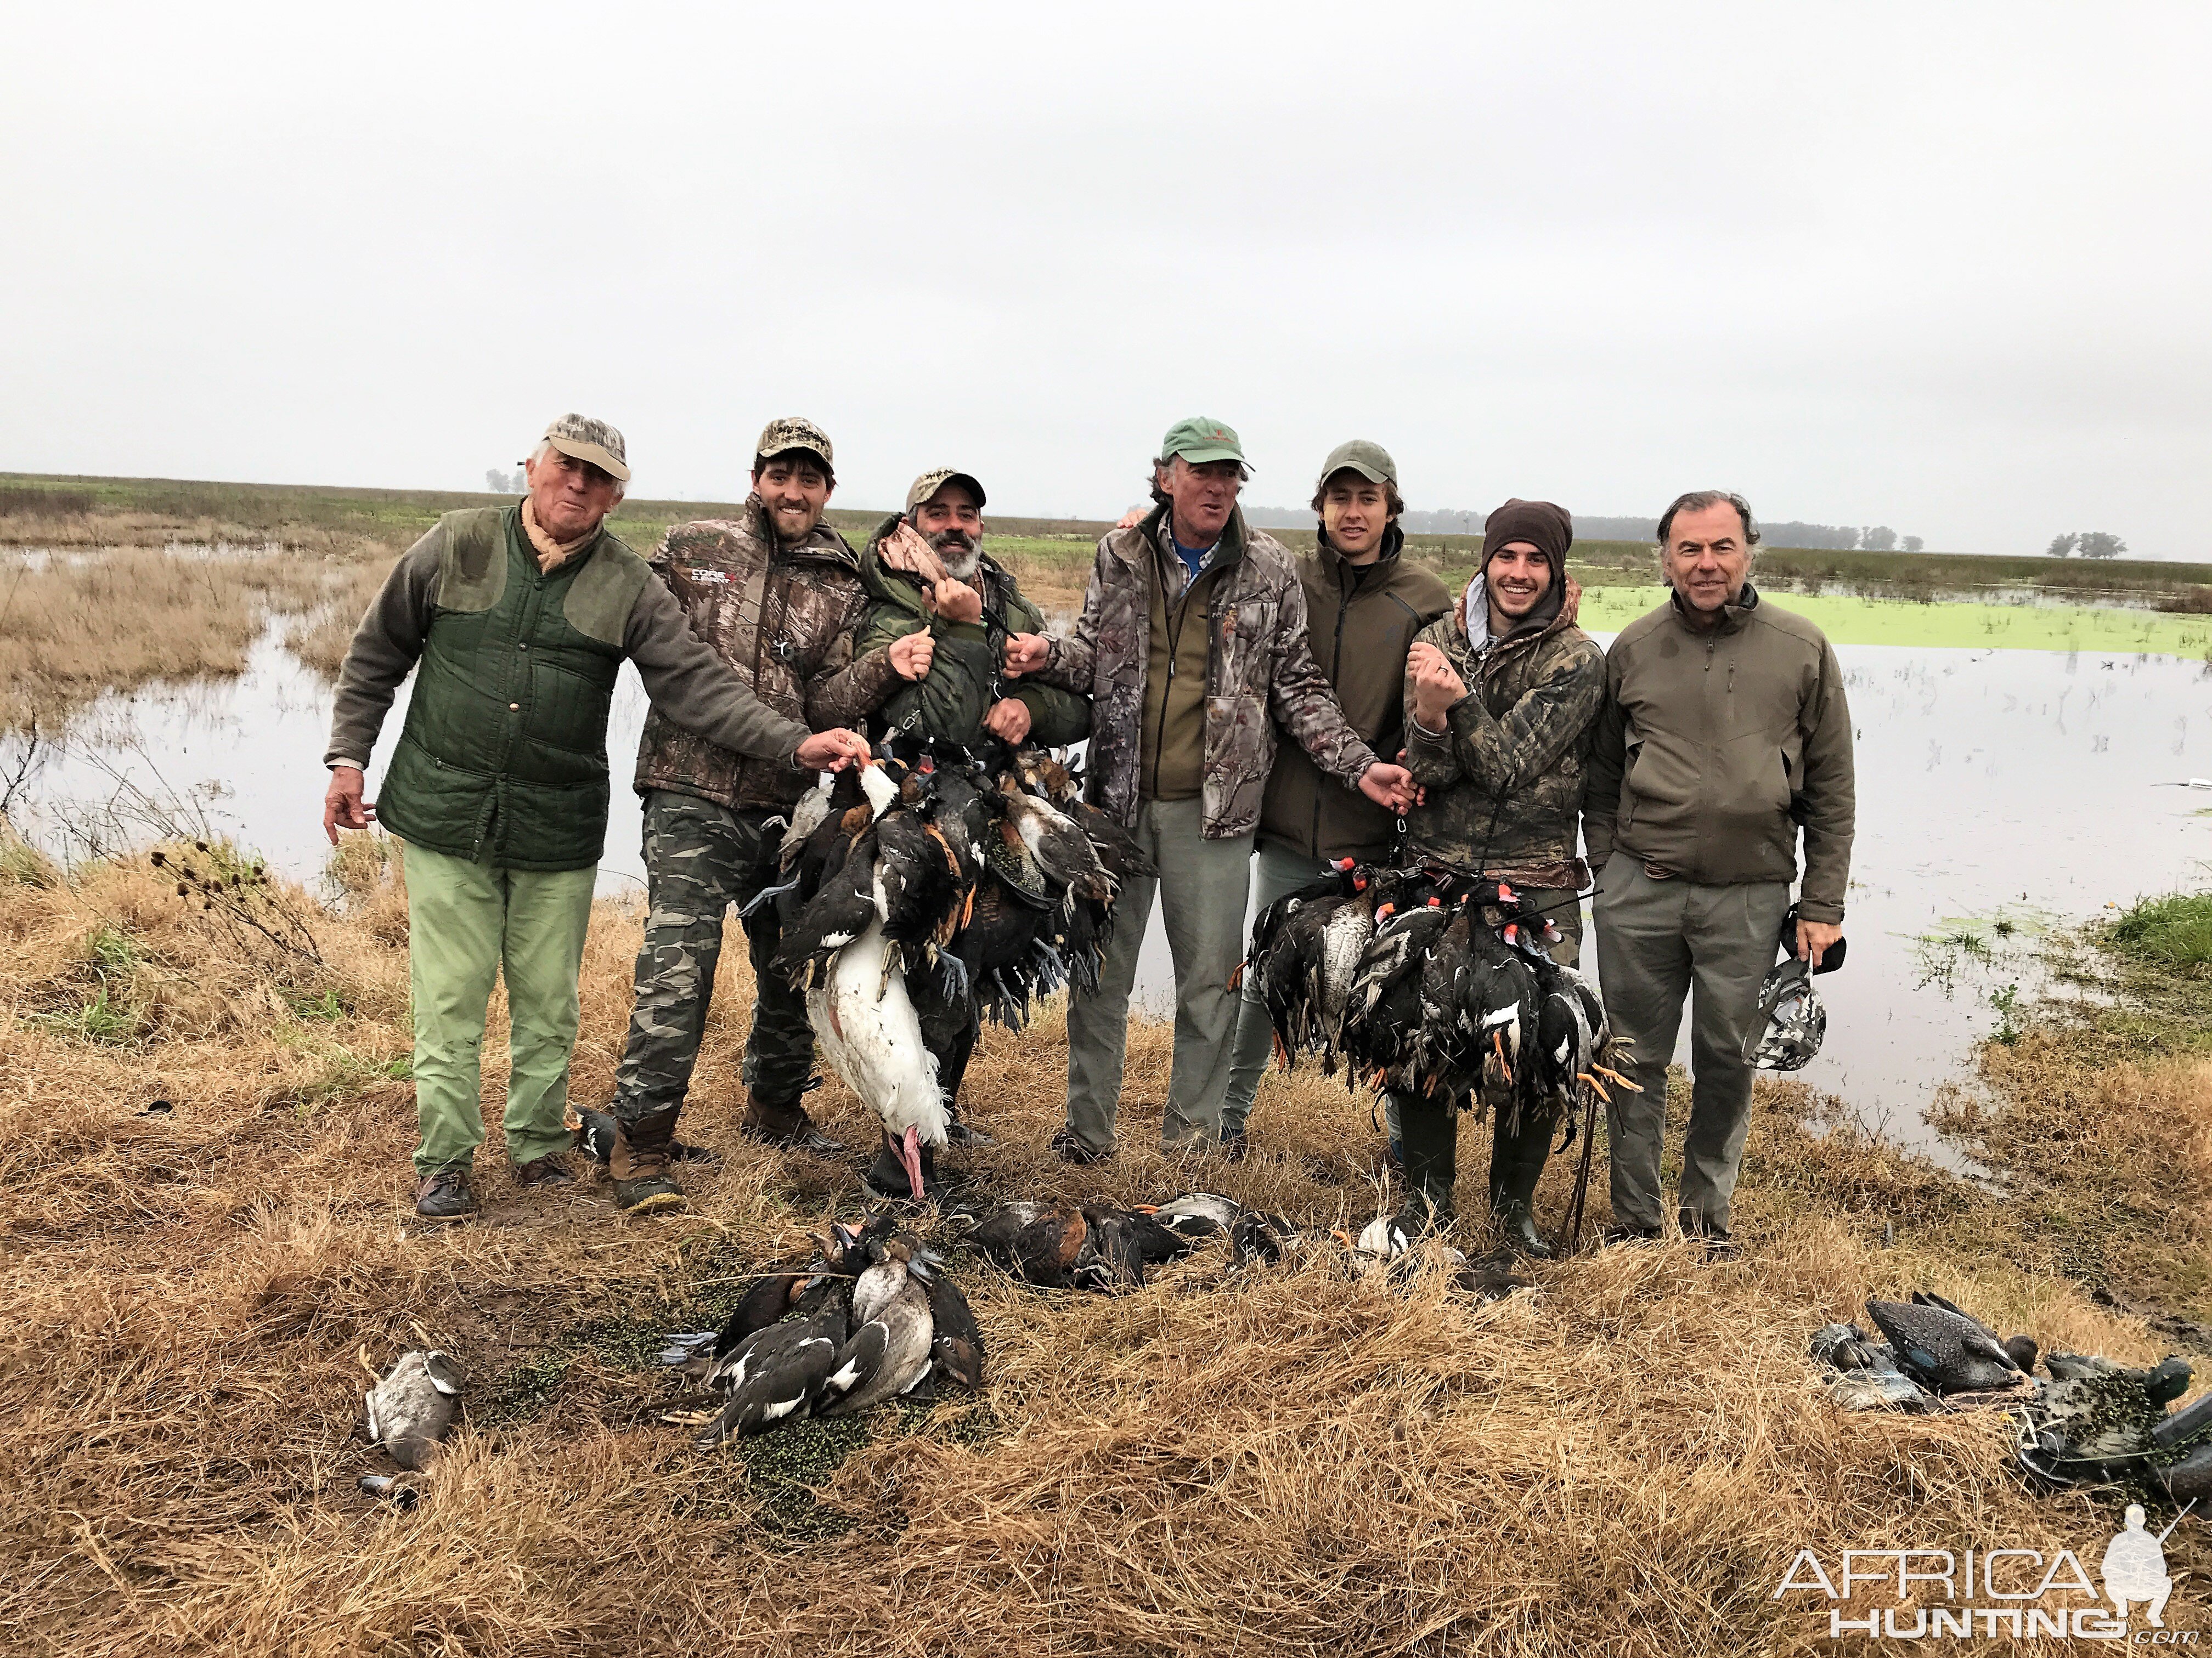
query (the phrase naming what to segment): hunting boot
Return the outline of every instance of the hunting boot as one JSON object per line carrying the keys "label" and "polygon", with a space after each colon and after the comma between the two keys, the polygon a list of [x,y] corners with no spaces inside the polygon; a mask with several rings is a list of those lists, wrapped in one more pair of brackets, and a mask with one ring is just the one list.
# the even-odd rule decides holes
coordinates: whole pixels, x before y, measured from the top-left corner
{"label": "hunting boot", "polygon": [[1454,1221],[1457,1111],[1454,1103],[1399,1096],[1400,1141],[1407,1191],[1399,1224],[1409,1236],[1445,1230]]}
{"label": "hunting boot", "polygon": [[823,1156],[836,1156],[846,1150],[842,1144],[819,1133],[798,1096],[785,1102],[769,1101],[757,1089],[749,1093],[747,1108],[739,1127],[748,1137],[786,1149],[800,1150]]}
{"label": "hunting boot", "polygon": [[442,1222],[465,1220],[477,1210],[469,1185],[470,1166],[464,1162],[437,1169],[419,1180],[416,1208],[419,1218]]}
{"label": "hunting boot", "polygon": [[617,1206],[623,1212],[635,1213],[687,1206],[687,1199],[671,1171],[673,1148],[672,1133],[680,1107],[670,1104],[633,1121],[620,1121],[608,1163]]}
{"label": "hunting boot", "polygon": [[1496,1109],[1489,1185],[1491,1207],[1507,1245],[1519,1254],[1544,1260],[1553,1256],[1554,1249],[1537,1232],[1533,1218],[1533,1198],[1549,1153],[1550,1125],[1524,1121],[1517,1130],[1508,1130],[1509,1107]]}
{"label": "hunting boot", "polygon": [[934,1163],[933,1148],[925,1143],[919,1146],[920,1161],[926,1192],[921,1200],[915,1198],[904,1165],[888,1132],[883,1135],[875,1157],[864,1176],[864,1190],[869,1196],[883,1200],[902,1202],[924,1201],[939,1189],[939,1176]]}

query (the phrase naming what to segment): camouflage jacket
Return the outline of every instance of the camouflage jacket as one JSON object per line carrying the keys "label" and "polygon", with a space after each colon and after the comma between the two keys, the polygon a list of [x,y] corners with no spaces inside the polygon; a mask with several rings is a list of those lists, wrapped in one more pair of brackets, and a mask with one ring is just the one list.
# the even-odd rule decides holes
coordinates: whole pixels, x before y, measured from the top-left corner
{"label": "camouflage jacket", "polygon": [[[755,498],[740,519],[690,522],[672,526],[650,556],[649,563],[688,613],[691,627],[769,708],[815,730],[860,726],[890,687],[888,661],[871,666],[853,660],[853,633],[866,607],[855,556],[842,536],[824,524],[793,547],[780,545]],[[640,793],[663,789],[711,799],[729,808],[781,807],[795,803],[813,779],[791,764],[753,761],[684,730],[654,711],[647,716],[634,780]]]}
{"label": "camouflage jacket", "polygon": [[[1203,832],[1207,839],[1229,839],[1254,832],[1274,756],[1277,724],[1297,740],[1323,771],[1351,787],[1377,758],[1346,721],[1331,685],[1315,663],[1308,645],[1306,600],[1291,556],[1281,543],[1245,525],[1241,511],[1232,512],[1218,559],[1232,565],[1215,585],[1208,616],[1209,639],[1204,745]],[[1172,550],[1164,506],[1130,529],[1112,531],[1100,540],[1082,614],[1072,635],[1054,641],[1039,680],[1092,698],[1091,734],[1085,768],[1087,798],[1124,826],[1133,826],[1139,801],[1139,720],[1145,705],[1152,583],[1166,581],[1170,598],[1188,581],[1188,569]]]}
{"label": "camouflage jacket", "polygon": [[[860,578],[870,601],[854,648],[855,661],[864,663],[902,637],[928,628],[935,641],[931,669],[918,683],[896,679],[871,728],[876,735],[886,730],[976,749],[986,744],[983,720],[999,697],[1012,696],[1026,706],[1031,718],[1030,742],[1054,748],[1080,740],[1089,730],[1089,708],[1081,696],[1030,680],[1002,682],[998,670],[1004,641],[981,625],[948,622],[925,610],[919,586],[880,564],[878,544],[902,520],[893,515],[878,526],[860,557]],[[986,554],[973,580],[988,604],[1016,632],[1037,632],[1043,627],[1042,613],[1021,593],[1012,576]]]}
{"label": "camouflage jacket", "polygon": [[1414,859],[1471,872],[1516,876],[1534,886],[1585,885],[1577,860],[1578,820],[1585,777],[1606,685],[1601,648],[1563,612],[1548,623],[1510,632],[1476,657],[1464,624],[1462,602],[1429,626],[1416,639],[1442,649],[1469,691],[1447,711],[1444,733],[1427,733],[1417,723],[1410,671],[1405,689],[1407,764],[1427,796],[1408,816],[1408,851]]}

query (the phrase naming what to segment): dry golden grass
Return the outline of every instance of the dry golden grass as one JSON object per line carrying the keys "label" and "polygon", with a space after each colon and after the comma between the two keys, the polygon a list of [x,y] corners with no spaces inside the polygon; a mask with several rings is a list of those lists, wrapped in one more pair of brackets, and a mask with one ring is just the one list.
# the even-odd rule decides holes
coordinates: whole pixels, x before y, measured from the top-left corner
{"label": "dry golden grass", "polygon": [[[251,647],[276,616],[289,616],[342,629],[337,655],[388,563],[318,556],[255,544],[251,549],[162,548],[108,544],[83,553],[60,551],[38,561],[0,560],[0,732],[64,725],[72,711],[108,690],[129,692],[154,682],[234,676],[243,670]],[[334,672],[322,627],[310,626],[303,655]]]}
{"label": "dry golden grass", "polygon": [[[697,1327],[830,1211],[853,1214],[868,1121],[834,1082],[814,1099],[856,1154],[842,1163],[775,1155],[735,1134],[748,983],[731,950],[684,1133],[725,1152],[689,1173],[696,1214],[625,1223],[598,1184],[550,1196],[516,1192],[487,1147],[478,1224],[425,1232],[408,1208],[410,1096],[386,1072],[405,1052],[404,902],[374,840],[349,847],[342,914],[307,912],[323,963],[240,943],[144,861],[85,870],[73,884],[0,888],[0,1212],[9,1316],[0,1366],[0,1617],[10,1650],[54,1654],[744,1653],[1763,1653],[1829,1646],[1810,1600],[1770,1598],[1795,1551],[1904,1545],[2099,1548],[2118,1520],[2087,1497],[2031,1498],[2009,1467],[1998,1418],[1850,1417],[1826,1405],[1802,1354],[1808,1331],[1875,1293],[1934,1287],[2050,1344],[2145,1360],[2165,1350],[2144,1327],[1969,1238],[2002,1230],[2001,1205],[1837,1123],[1807,1133],[1801,1094],[1763,1090],[1740,1207],[1746,1258],[1702,1267],[1680,1247],[1614,1249],[1537,1270],[1538,1291],[1478,1308],[1426,1277],[1406,1294],[1323,1263],[1232,1279],[1204,1252],[1122,1300],[1034,1293],[975,1265],[961,1267],[990,1346],[984,1394],[702,1457],[658,1414],[675,1396],[651,1357],[661,1330]],[[1064,1099],[1065,1025],[1052,1009],[1023,1037],[988,1033],[963,1092],[973,1116],[1005,1138],[967,1166],[999,1191],[1162,1195],[1195,1182],[1304,1217],[1363,1221],[1375,1208],[1366,1107],[1306,1068],[1263,1087],[1249,1163],[1174,1167],[1150,1149],[1166,1079],[1168,1032],[1133,1031],[1121,1161],[1075,1171],[1043,1150]],[[428,1339],[468,1370],[467,1418],[407,1515],[358,1495],[356,1476],[384,1465],[357,1437],[362,1367]],[[603,904],[586,962],[578,1095],[604,1100],[623,1038],[638,914]],[[2193,1522],[2167,1541],[2185,1581],[2167,1621],[2197,1622],[2206,1550]],[[126,1041],[88,1041],[63,1017],[100,990],[138,1020]],[[1570,1172],[1559,1158],[1539,1202],[1556,1218]],[[1481,1131],[1468,1128],[1468,1179],[1480,1182]]]}

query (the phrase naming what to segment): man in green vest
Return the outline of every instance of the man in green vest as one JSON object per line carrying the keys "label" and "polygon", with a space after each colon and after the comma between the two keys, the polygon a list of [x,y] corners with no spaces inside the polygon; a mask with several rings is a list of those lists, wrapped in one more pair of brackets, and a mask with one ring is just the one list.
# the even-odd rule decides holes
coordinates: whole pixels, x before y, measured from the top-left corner
{"label": "man in green vest", "polygon": [[[1355,731],[1376,754],[1395,757],[1404,746],[1402,692],[1407,653],[1421,629],[1450,609],[1450,596],[1436,575],[1401,556],[1405,538],[1397,521],[1404,510],[1393,459],[1380,445],[1358,439],[1339,446],[1325,460],[1312,505],[1320,521],[1314,549],[1292,559],[1306,599],[1310,649]],[[1327,873],[1338,859],[1385,864],[1397,858],[1402,820],[1366,797],[1328,781],[1302,747],[1279,748],[1263,797],[1251,901],[1253,914]],[[1224,1151],[1239,1157],[1259,1080],[1271,1057],[1273,1031],[1255,979],[1247,976],[1238,1013],[1221,1127]]]}
{"label": "man in green vest", "polygon": [[[622,436],[611,424],[571,414],[554,422],[526,465],[529,492],[514,505],[448,513],[400,559],[362,621],[343,666],[334,705],[324,823],[330,837],[380,819],[401,844],[407,887],[418,1120],[416,1213],[431,1220],[459,1220],[474,1212],[470,1164],[481,1140],[480,1057],[490,987],[503,969],[512,1022],[505,1143],[520,1185],[565,1182],[567,1071],[579,1021],[578,977],[610,799],[605,732],[618,667],[631,659],[657,709],[719,745],[805,772],[839,768],[866,755],[865,739],[843,728],[816,733],[767,708],[691,629],[681,604],[641,557],[603,527],[629,477]],[[386,714],[411,669],[416,682],[378,803],[364,801],[364,772]]]}

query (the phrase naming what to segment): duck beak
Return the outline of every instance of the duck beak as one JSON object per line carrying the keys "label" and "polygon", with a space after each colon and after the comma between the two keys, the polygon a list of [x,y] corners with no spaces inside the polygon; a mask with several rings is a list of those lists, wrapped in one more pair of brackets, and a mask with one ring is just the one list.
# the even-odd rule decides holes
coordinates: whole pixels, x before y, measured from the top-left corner
{"label": "duck beak", "polygon": [[918,1127],[909,1126],[905,1131],[898,1148],[902,1163],[908,1177],[910,1193],[916,1201],[925,1200],[926,1195],[919,1153]]}

